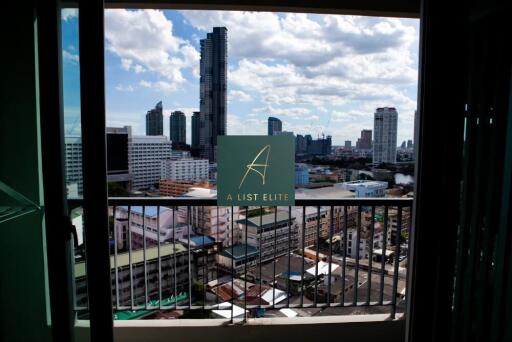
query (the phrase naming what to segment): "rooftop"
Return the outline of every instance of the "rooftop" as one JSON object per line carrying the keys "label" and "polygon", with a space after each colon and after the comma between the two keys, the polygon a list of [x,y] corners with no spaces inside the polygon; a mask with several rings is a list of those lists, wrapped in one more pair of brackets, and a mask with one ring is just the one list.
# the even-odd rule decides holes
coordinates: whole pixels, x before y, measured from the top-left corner
{"label": "rooftop", "polygon": [[325,187],[313,189],[297,189],[295,193],[295,199],[331,199],[346,198],[350,198],[355,197],[354,193],[348,190],[342,189],[338,187],[332,186],[328,186],[330,187]]}
{"label": "rooftop", "polygon": [[[247,222],[249,226],[261,227],[276,223],[279,223],[283,221],[288,221],[289,217],[288,211],[277,211],[277,213],[272,213],[261,216],[256,216],[248,218]],[[241,224],[245,224],[246,218],[236,221]],[[292,221],[295,217],[292,212],[291,219]],[[261,226],[260,224],[261,221]]]}
{"label": "rooftop", "polygon": [[[187,251],[186,247],[178,243],[174,244],[166,244],[160,246],[160,258],[174,254],[174,246],[175,246],[177,254]],[[130,253],[126,252],[117,254],[117,258],[118,259],[114,260],[114,255],[110,255],[110,264],[111,270],[115,269],[115,266],[120,267],[128,266],[130,263],[129,254]],[[82,277],[86,275],[86,269],[85,262],[84,261],[75,263],[74,274],[76,278]],[[131,251],[131,260],[132,264],[136,264],[144,261],[144,253],[143,249]],[[146,249],[145,257],[147,261],[158,259],[158,247],[151,247]]]}
{"label": "rooftop", "polygon": [[258,254],[258,249],[252,246],[243,244],[238,244],[231,247],[229,247],[223,250],[221,254],[222,255],[229,258],[234,257],[235,260],[244,259],[246,254],[246,249],[247,251],[247,257],[253,256]]}
{"label": "rooftop", "polygon": [[[130,212],[142,215],[144,210],[144,214],[144,215],[150,217],[156,217],[158,212],[158,207],[152,206],[144,206],[146,207],[140,206],[131,206],[130,208]],[[170,210],[169,208],[165,207],[160,207],[160,214]],[[117,208],[119,208],[123,209],[127,211],[128,211],[128,206],[121,206]]]}

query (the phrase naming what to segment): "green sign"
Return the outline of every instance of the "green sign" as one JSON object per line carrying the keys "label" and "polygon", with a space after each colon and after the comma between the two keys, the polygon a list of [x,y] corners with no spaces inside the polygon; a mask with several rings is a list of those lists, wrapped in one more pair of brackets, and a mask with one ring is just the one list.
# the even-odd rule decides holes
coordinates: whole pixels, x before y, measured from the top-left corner
{"label": "green sign", "polygon": [[295,144],[293,135],[281,135],[277,136],[218,136],[217,190],[218,204],[222,206],[270,206],[274,205],[287,206],[294,205],[295,166]]}

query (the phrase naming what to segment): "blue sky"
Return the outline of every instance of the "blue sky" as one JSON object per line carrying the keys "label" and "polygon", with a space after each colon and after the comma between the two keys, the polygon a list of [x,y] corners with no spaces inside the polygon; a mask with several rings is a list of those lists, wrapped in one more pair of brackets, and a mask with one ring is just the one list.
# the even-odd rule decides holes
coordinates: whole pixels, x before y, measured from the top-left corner
{"label": "blue sky", "polygon": [[[283,122],[283,130],[292,131],[296,134],[333,135],[334,145],[342,145],[344,140],[356,141],[361,129],[373,128],[373,112],[377,106],[396,106],[399,113],[398,142],[413,138],[413,117],[416,106],[418,45],[418,20],[368,17],[257,12],[124,10],[106,10],[105,18],[106,96],[107,126],[131,125],[135,134],[145,134],[145,113],[162,99],[164,108],[164,134],[168,135],[169,115],[174,110],[184,111],[188,118],[187,140],[190,141],[190,116],[199,106],[199,42],[213,26],[226,26],[228,30],[228,134],[266,134],[266,120],[269,115],[279,117]],[[79,85],[78,17],[75,10],[65,9],[62,16],[63,45],[64,102],[67,134],[79,134],[79,110],[80,106]]]}

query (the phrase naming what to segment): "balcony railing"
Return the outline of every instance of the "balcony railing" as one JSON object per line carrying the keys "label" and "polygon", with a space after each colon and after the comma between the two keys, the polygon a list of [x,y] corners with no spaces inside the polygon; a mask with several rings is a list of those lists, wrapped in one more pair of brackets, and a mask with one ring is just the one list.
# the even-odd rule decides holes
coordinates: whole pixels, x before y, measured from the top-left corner
{"label": "balcony railing", "polygon": [[[412,198],[362,198],[295,200],[295,207],[269,207],[265,213],[261,207],[228,208],[230,227],[229,241],[220,241],[214,229],[205,235],[195,234],[204,230],[191,224],[192,207],[217,207],[216,199],[166,198],[134,198],[109,198],[110,212],[112,299],[116,320],[148,317],[167,310],[203,310],[204,316],[211,317],[212,312],[232,321],[239,319],[244,321],[249,317],[260,317],[270,310],[287,308],[303,310],[327,310],[331,314],[350,314],[345,308],[369,308],[367,313],[372,313],[371,307],[388,308],[391,319],[395,318],[400,302],[404,301],[407,269],[408,238],[411,227]],[[75,265],[75,294],[78,314],[87,313],[87,292],[84,260],[76,252]],[[153,242],[146,229],[135,230],[131,225],[131,213],[136,209],[145,228],[146,213],[157,216],[157,227],[173,230],[164,242],[159,237]],[[326,219],[319,214],[322,207],[327,209],[328,232],[326,237],[319,232]],[[288,230],[276,229],[278,213],[281,221],[285,218]],[[305,245],[306,235],[315,234],[316,242],[311,246]],[[79,208],[83,200],[71,199],[70,208]],[[167,212],[167,226],[162,227],[160,221],[163,210]],[[351,210],[357,212],[355,222],[349,218]],[[306,212],[306,207],[316,207],[316,213]],[[257,228],[271,224],[275,230]],[[261,256],[272,256],[271,260],[265,262]],[[118,215],[121,206],[127,215]],[[251,209],[256,209],[256,215],[251,216]],[[312,214],[317,224],[311,225]],[[248,231],[248,224],[256,228]],[[177,221],[186,217],[186,223]]]}

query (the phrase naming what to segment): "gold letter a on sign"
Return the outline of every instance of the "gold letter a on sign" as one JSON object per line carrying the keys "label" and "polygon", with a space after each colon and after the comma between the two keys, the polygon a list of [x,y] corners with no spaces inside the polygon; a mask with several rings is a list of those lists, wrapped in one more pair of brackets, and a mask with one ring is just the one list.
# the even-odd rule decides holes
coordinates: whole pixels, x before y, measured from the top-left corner
{"label": "gold letter a on sign", "polygon": [[[269,167],[268,161],[270,153],[271,148],[270,145],[266,145],[266,146],[262,148],[256,156],[251,163],[246,165],[247,170],[244,175],[240,183],[239,188],[239,190],[242,186],[246,177],[249,173],[251,171],[253,171],[260,175],[262,179],[262,183],[264,186],[265,182],[266,172],[268,165]],[[264,163],[258,162],[258,159],[263,155],[266,150],[266,155]]]}

